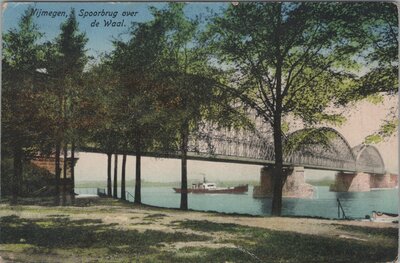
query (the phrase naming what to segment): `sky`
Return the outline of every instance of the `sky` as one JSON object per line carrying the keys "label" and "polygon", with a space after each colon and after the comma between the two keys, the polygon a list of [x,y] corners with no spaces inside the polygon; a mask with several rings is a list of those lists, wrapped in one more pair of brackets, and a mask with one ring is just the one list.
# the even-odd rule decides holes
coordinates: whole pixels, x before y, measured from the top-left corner
{"label": "sky", "polygon": [[[67,16],[73,7],[76,13],[78,23],[81,31],[86,33],[89,40],[87,44],[88,51],[88,55],[98,57],[101,53],[112,50],[112,39],[117,38],[127,39],[130,25],[133,22],[142,22],[151,20],[152,16],[147,7],[152,6],[162,8],[167,4],[163,3],[154,3],[150,4],[137,2],[123,3],[63,3],[11,3],[3,4],[3,13],[2,28],[3,32],[16,27],[21,16],[29,5],[40,11],[65,11]],[[34,20],[39,27],[40,31],[46,33],[42,41],[53,40],[60,32],[60,24],[68,18],[64,16],[48,17],[50,16],[36,16]],[[185,7],[185,12],[188,17],[193,18],[199,13],[208,14],[207,9],[219,10],[226,4],[216,3],[193,3]],[[104,26],[104,20],[110,21],[110,19],[116,22],[120,22],[124,19],[124,26],[118,27]],[[99,27],[91,26],[95,19],[99,23]],[[105,12],[118,13],[115,17],[110,16]],[[129,15],[122,16],[124,12],[129,12]],[[106,16],[101,16],[103,9]],[[40,14],[41,12],[35,13]]]}
{"label": "sky", "polygon": [[[87,46],[88,54],[96,58],[103,52],[108,52],[112,50],[112,39],[117,38],[127,38],[130,22],[141,22],[149,20],[153,17],[147,8],[151,5],[161,9],[166,3],[149,4],[145,3],[37,3],[33,4],[23,3],[3,3],[2,20],[2,27],[3,33],[16,27],[19,19],[28,6],[31,5],[39,11],[65,11],[67,16],[71,8],[75,9],[81,32],[85,32],[89,40]],[[379,125],[386,116],[389,108],[397,104],[397,98],[386,98],[383,104],[375,105],[368,102],[362,102],[348,109],[347,114],[348,120],[342,127],[335,127],[348,141],[352,147],[361,143],[365,137],[378,129]],[[201,180],[204,175],[210,180],[258,180],[261,166],[203,162],[199,161],[189,161],[189,179],[196,179]],[[143,178],[147,181],[180,181],[180,160],[171,160],[148,158],[143,158]],[[80,153],[79,160],[76,167],[76,175],[77,181],[94,180],[102,180],[106,178],[106,156],[99,154],[90,154]],[[376,145],[381,153],[388,171],[398,173],[398,140],[396,135],[377,145]],[[60,33],[60,24],[66,20],[66,16],[58,17],[39,16],[34,19],[40,30],[45,33],[43,41],[52,40]],[[199,13],[208,14],[207,8],[217,11],[230,3],[190,3],[185,9],[187,16],[192,17]],[[333,177],[334,172],[325,172],[308,170],[305,178],[312,179],[328,176]],[[134,178],[134,157],[128,157],[127,176],[128,180]],[[124,27],[104,27],[105,18],[118,22],[124,20]],[[118,12],[115,18],[96,16],[90,16],[90,12],[103,12]],[[133,16],[123,16],[123,12],[137,13]],[[91,26],[95,19],[100,23],[98,27]],[[86,13],[87,17],[82,16]]]}

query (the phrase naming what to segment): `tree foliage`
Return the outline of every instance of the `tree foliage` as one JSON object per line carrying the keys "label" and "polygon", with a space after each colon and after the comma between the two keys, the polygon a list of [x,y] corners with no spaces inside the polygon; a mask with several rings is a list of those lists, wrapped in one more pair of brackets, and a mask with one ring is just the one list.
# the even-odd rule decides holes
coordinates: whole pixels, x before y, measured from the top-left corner
{"label": "tree foliage", "polygon": [[[357,15],[356,27],[352,30],[353,38],[363,42],[365,46],[364,51],[360,56],[366,63],[365,73],[361,74],[354,84],[354,88],[349,90],[343,98],[342,104],[350,102],[362,100],[366,98],[373,103],[383,103],[383,97],[398,95],[398,15],[397,6],[392,3],[366,3],[349,6]],[[365,143],[378,143],[395,134],[398,123],[398,105],[391,108],[386,119],[375,132],[365,138]]]}
{"label": "tree foliage", "polygon": [[42,35],[37,26],[33,21],[32,9],[28,8],[19,20],[18,27],[10,30],[3,35],[2,81],[2,164],[6,157],[12,156],[13,160],[13,174],[12,179],[13,195],[14,201],[20,193],[21,179],[24,159],[28,159],[31,153],[37,151],[40,146],[39,138],[46,132],[41,123],[41,117],[38,113],[40,109],[40,96],[38,95],[39,85],[39,78],[37,70],[42,64],[44,55],[42,47],[38,43]]}

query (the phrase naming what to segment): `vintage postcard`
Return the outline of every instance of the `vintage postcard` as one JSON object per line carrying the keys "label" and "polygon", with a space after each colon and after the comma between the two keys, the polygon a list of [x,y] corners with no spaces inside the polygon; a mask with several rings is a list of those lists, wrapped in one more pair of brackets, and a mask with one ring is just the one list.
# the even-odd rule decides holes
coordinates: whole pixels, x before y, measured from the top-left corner
{"label": "vintage postcard", "polygon": [[114,2],[23,2],[3,1],[2,9],[0,262],[397,262],[398,249],[399,173],[398,126],[398,5],[390,2]]}

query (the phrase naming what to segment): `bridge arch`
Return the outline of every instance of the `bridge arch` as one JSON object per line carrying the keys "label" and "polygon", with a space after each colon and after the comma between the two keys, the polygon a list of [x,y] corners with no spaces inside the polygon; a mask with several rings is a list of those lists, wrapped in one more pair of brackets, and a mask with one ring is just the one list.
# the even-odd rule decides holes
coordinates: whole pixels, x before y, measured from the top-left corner
{"label": "bridge arch", "polygon": [[356,170],[359,171],[378,174],[384,174],[385,172],[385,168],[383,159],[377,148],[375,146],[366,144],[361,144],[356,146],[352,148],[353,153],[356,158]]}
{"label": "bridge arch", "polygon": [[[285,141],[290,141],[290,139],[305,133],[306,142],[302,144],[297,148],[288,152],[285,157],[285,162],[292,163],[296,165],[311,165],[311,166],[324,168],[328,167],[346,170],[355,170],[356,160],[355,156],[348,142],[344,137],[344,136],[334,129],[329,127],[324,127],[320,128],[312,129],[307,128],[296,131],[288,135],[288,139]],[[318,140],[313,141],[317,135],[321,138],[319,143]]]}

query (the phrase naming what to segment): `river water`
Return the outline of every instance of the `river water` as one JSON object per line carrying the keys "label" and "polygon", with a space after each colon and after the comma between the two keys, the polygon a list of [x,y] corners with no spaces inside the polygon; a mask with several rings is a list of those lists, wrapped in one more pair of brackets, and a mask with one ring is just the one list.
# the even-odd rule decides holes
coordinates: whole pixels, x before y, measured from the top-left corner
{"label": "river water", "polygon": [[[282,211],[282,215],[308,216],[330,218],[338,218],[338,213],[337,198],[339,198],[345,212],[346,216],[353,218],[363,218],[367,215],[371,215],[372,210],[393,213],[398,213],[398,189],[373,190],[369,192],[351,193],[340,193],[330,192],[328,186],[315,186],[315,194],[313,199],[306,199],[284,198]],[[256,199],[252,197],[253,187],[249,187],[249,192],[246,194],[189,194],[188,199],[189,209],[204,211],[215,211],[229,213],[233,213],[257,215],[270,215],[271,205],[271,198],[264,198]],[[180,203],[180,194],[175,193],[171,187],[142,187],[142,203],[156,206],[172,208],[178,208]],[[76,188],[77,194],[96,194],[96,188]],[[128,192],[133,195],[135,190],[132,188],[127,188]],[[133,201],[133,197],[128,195],[128,200]]]}

